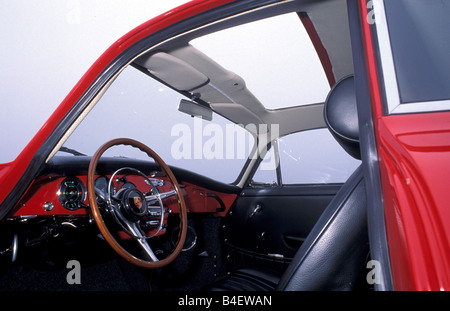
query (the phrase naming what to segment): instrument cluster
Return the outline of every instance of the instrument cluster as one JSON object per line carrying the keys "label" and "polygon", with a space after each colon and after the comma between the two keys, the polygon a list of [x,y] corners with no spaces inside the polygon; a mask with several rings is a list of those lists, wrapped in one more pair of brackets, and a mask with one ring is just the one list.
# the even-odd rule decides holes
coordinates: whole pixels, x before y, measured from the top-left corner
{"label": "instrument cluster", "polygon": [[87,193],[85,184],[77,177],[66,177],[60,184],[57,194],[59,201],[63,207],[71,211],[73,211],[86,206],[84,203],[86,199]]}

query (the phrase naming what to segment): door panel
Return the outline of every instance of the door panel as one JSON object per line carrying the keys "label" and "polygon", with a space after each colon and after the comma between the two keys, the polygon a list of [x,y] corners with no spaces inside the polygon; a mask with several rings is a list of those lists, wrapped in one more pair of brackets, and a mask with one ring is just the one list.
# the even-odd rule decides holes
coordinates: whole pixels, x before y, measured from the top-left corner
{"label": "door panel", "polygon": [[253,187],[244,189],[224,219],[221,227],[227,261],[230,269],[236,269],[245,266],[270,266],[277,270],[283,271],[305,239],[323,211],[342,185],[338,184],[327,184],[323,185],[293,185],[278,187]]}

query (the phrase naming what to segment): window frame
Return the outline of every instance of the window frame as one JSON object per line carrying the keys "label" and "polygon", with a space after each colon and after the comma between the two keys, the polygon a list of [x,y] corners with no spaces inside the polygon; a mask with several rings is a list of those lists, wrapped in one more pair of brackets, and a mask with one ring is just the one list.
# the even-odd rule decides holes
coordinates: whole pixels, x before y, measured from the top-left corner
{"label": "window frame", "polygon": [[384,4],[384,0],[372,0],[375,17],[374,25],[376,30],[376,41],[380,55],[379,54],[381,69],[381,77],[385,93],[386,111],[388,115],[433,112],[450,110],[450,100],[419,101],[415,102],[401,103],[400,94],[394,60],[385,7]]}

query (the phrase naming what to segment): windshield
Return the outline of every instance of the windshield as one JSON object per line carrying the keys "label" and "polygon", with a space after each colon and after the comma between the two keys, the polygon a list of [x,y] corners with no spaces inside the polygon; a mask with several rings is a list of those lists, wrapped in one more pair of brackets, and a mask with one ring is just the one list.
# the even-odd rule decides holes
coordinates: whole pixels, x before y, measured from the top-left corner
{"label": "windshield", "polygon": [[[217,114],[213,115],[212,121],[207,121],[182,113],[177,109],[181,99],[186,99],[183,95],[160,83],[132,67],[127,67],[112,84],[100,100],[64,144],[58,155],[93,155],[98,148],[109,140],[121,137],[131,138],[142,142],[158,153],[167,164],[190,170],[222,182],[230,183],[235,181],[244,165],[253,146],[254,140],[253,136],[242,127],[229,121]],[[113,155],[147,159],[145,154],[125,153],[125,150],[120,150],[120,154]]]}

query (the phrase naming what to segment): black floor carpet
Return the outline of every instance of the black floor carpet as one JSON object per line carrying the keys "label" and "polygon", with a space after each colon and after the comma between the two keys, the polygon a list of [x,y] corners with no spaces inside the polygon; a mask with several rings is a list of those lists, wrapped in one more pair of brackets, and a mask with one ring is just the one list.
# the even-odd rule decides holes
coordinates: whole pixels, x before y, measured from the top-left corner
{"label": "black floor carpet", "polygon": [[[155,270],[142,269],[129,263],[116,254],[104,240],[91,232],[84,233],[76,231],[64,236],[44,242],[32,247],[19,247],[17,259],[14,263],[8,262],[8,256],[0,256],[0,291],[192,291],[201,290],[205,284],[212,283],[222,275],[220,246],[218,242],[218,231],[219,219],[214,217],[194,217],[189,220],[189,225],[194,228],[198,236],[195,246],[188,251],[182,252],[176,260],[168,266]],[[68,281],[75,273],[74,267],[67,265],[70,260],[75,260],[79,265],[79,284]]]}

